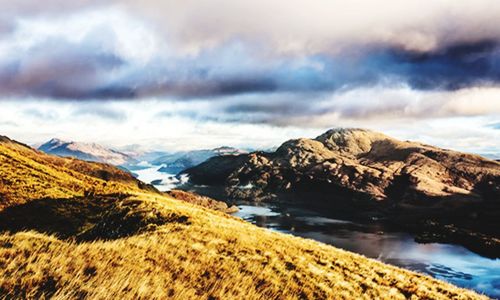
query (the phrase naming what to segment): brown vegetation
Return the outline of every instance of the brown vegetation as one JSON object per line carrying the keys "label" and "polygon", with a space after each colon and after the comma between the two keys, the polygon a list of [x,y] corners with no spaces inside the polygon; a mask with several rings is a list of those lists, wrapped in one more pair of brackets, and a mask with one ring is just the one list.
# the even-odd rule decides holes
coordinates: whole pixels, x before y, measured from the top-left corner
{"label": "brown vegetation", "polygon": [[169,195],[176,199],[191,203],[212,209],[229,213],[233,213],[239,210],[237,206],[229,206],[224,202],[213,199],[206,196],[202,196],[191,192],[179,190],[174,189],[168,192]]}
{"label": "brown vegetation", "polygon": [[[376,132],[360,129],[338,129],[329,131],[315,139],[300,139],[287,141],[273,153],[255,152],[247,155],[220,157],[215,157],[196,167],[186,170],[193,182],[201,184],[219,184],[227,187],[228,196],[247,199],[252,201],[263,200],[272,200],[276,193],[316,192],[321,201],[339,206],[348,202],[363,205],[373,205],[391,200],[401,206],[410,207],[418,206],[445,205],[442,200],[453,200],[459,204],[465,201],[492,201],[500,199],[500,163],[475,155],[447,150],[415,142],[400,141]],[[250,185],[251,188],[241,188]]]}
{"label": "brown vegetation", "polygon": [[[57,299],[292,299],[371,299],[378,298],[407,299],[480,299],[485,297],[426,276],[391,266],[317,242],[259,228],[229,215],[144,189],[125,173],[104,165],[79,162],[47,156],[11,141],[0,141],[0,190],[2,194],[0,215],[0,298]],[[107,180],[93,176],[100,167],[114,175]],[[93,193],[84,193],[91,188]]]}
{"label": "brown vegetation", "polygon": [[234,157],[217,157],[185,171],[193,182],[198,184],[222,186],[227,197],[232,200],[305,202],[309,207],[339,215],[367,219],[381,217],[419,235],[419,241],[457,243],[486,256],[499,257],[500,253],[500,163],[475,155],[443,149],[415,142],[397,140],[380,133],[361,129],[334,129],[314,139],[299,139],[285,142],[273,153],[258,152]]}

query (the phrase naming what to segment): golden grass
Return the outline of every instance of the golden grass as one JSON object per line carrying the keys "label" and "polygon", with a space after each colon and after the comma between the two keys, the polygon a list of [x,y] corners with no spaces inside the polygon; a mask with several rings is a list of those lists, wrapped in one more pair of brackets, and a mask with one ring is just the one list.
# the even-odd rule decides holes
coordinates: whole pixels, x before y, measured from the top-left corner
{"label": "golden grass", "polygon": [[11,141],[0,142],[0,209],[11,205],[23,203],[32,199],[49,198],[61,198],[75,196],[82,196],[86,193],[105,194],[118,192],[122,193],[141,190],[140,183],[126,172],[105,164],[84,162],[76,159],[50,156],[21,144]]}
{"label": "golden grass", "polygon": [[[481,299],[485,297],[429,277],[388,265],[314,241],[262,229],[229,215],[137,188],[135,182],[117,181],[108,182],[72,169],[63,164],[50,164],[48,156],[38,157],[39,153],[22,149],[23,157],[11,145],[0,149],[1,194],[3,192],[4,209],[0,209],[0,218],[9,231],[0,234],[0,298],[59,299],[333,299]],[[82,191],[95,183],[98,194],[81,197]],[[122,186],[129,195],[117,194],[103,195]],[[36,216],[47,217],[42,221],[29,222]],[[50,206],[49,211],[43,211],[37,203]],[[64,229],[63,224],[70,225],[73,231]],[[44,197],[66,198],[35,200]],[[23,225],[15,229],[16,220]],[[11,173],[6,172],[19,168],[19,172]],[[8,189],[21,187],[21,191]],[[7,155],[16,160],[6,160]]]}
{"label": "golden grass", "polygon": [[65,240],[35,232],[4,233],[0,238],[0,294],[25,298],[53,297],[57,299],[78,298],[83,296],[94,299],[107,299],[111,298],[128,299],[146,298],[153,299],[312,299],[366,299],[383,298],[404,299],[410,296],[416,299],[479,299],[479,295],[428,277],[394,267],[313,241],[265,230],[224,214],[162,196],[145,195],[131,197],[138,203],[137,210],[144,215],[183,216],[183,222],[172,219],[160,225],[150,224],[142,233],[113,240],[97,240],[90,242],[78,242],[74,240]]}

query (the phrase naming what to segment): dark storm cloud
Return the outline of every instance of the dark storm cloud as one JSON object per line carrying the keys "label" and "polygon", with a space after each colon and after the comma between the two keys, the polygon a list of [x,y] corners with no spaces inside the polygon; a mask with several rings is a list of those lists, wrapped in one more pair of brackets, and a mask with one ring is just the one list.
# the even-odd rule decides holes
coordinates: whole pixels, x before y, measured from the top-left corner
{"label": "dark storm cloud", "polygon": [[119,89],[113,89],[108,81],[110,81],[109,72],[121,66],[125,63],[113,53],[102,52],[91,46],[75,44],[58,39],[51,39],[5,62],[0,62],[0,93],[7,96],[29,96],[67,99],[102,98],[102,95],[115,97],[126,93]]}
{"label": "dark storm cloud", "polygon": [[452,45],[434,52],[416,53],[394,49],[387,50],[386,57],[382,56],[382,61],[386,60],[385,68],[381,70],[389,74],[393,73],[399,76],[416,89],[457,89],[471,86],[483,83],[498,83],[500,80],[500,53],[497,41],[488,40],[469,43]]}
{"label": "dark storm cloud", "polygon": [[[240,67],[236,61],[230,68],[220,69],[219,61],[225,59],[222,57],[212,60],[201,55],[188,64],[186,69],[178,70],[167,62],[156,67],[156,73],[154,77],[140,76],[148,70],[139,70],[136,76],[124,79],[119,86],[94,95],[95,97],[128,98],[165,95],[180,98],[196,98],[230,96],[244,94],[268,94],[292,92],[310,94],[312,98],[321,93],[329,93],[342,89],[351,89],[377,85],[391,80],[400,83],[406,83],[415,89],[426,90],[444,89],[453,90],[483,84],[497,84],[500,80],[500,61],[497,43],[490,41],[482,41],[477,43],[456,45],[435,52],[417,53],[394,48],[384,49],[365,49],[361,56],[353,57],[346,56],[316,55],[308,58],[308,64],[298,65],[293,57],[281,58],[264,66],[259,61]],[[162,81],[156,78],[168,78]],[[182,59],[178,64],[183,65]],[[134,86],[134,90],[127,88]]]}
{"label": "dark storm cloud", "polygon": [[44,42],[14,58],[0,63],[0,91],[3,95],[44,97],[60,99],[130,99],[159,96],[169,96],[180,99],[220,97],[247,94],[300,93],[313,98],[318,94],[377,85],[390,81],[407,84],[416,89],[425,90],[443,89],[451,90],[483,84],[497,84],[500,80],[500,58],[498,44],[494,41],[482,41],[475,43],[459,44],[435,51],[419,53],[396,48],[364,48],[361,54],[354,57],[347,54],[334,56],[325,54],[307,57],[306,63],[298,64],[296,57],[285,57],[263,62],[251,55],[251,51],[243,51],[241,59],[249,61],[241,66],[233,57],[230,62],[220,63],[228,59],[224,56],[227,50],[217,48],[211,53],[203,53],[188,60],[182,57],[172,60],[157,60],[141,66],[134,65],[119,54],[92,43],[78,44],[53,39]]}
{"label": "dark storm cloud", "polygon": [[[122,99],[167,98],[180,101],[201,99],[223,103],[215,106],[211,114],[217,119],[273,122],[274,117],[325,115],[340,109],[343,116],[362,117],[404,110],[406,103],[394,101],[374,106],[369,103],[379,95],[366,96],[365,105],[345,106],[323,104],[330,95],[379,86],[406,86],[419,91],[451,91],[465,88],[500,84],[500,30],[491,24],[498,12],[487,9],[489,0],[471,6],[450,1],[445,3],[425,2],[432,14],[410,14],[409,4],[392,1],[393,12],[380,18],[380,5],[373,2],[372,9],[360,11],[351,1],[325,2],[321,5],[304,5],[304,10],[311,13],[298,15],[281,0],[268,5],[284,9],[279,22],[266,14],[269,8],[262,0],[250,5],[223,0],[223,4],[233,8],[230,13],[211,6],[201,11],[197,1],[170,3],[125,1],[121,6],[112,1],[66,1],[52,0],[45,2],[0,0],[3,9],[0,13],[0,30],[5,23],[3,41],[21,45],[4,55],[0,46],[0,95],[4,98],[43,98],[84,101]],[[44,26],[50,24],[52,16],[58,16],[62,27],[84,11],[93,11],[92,16],[74,28],[77,36],[82,27],[90,28],[83,38],[73,39],[57,33],[62,29],[55,26],[50,33],[37,30],[38,20],[31,23],[32,35],[15,35],[20,29],[14,25],[20,20],[42,18]],[[342,18],[342,12],[349,9],[359,12],[348,18]],[[102,112],[94,112],[102,117],[121,118]],[[150,32],[155,42],[148,46],[149,37],[143,32]],[[421,1],[412,1],[410,7],[422,7]],[[157,19],[158,6],[163,8],[161,18]],[[98,23],[94,21],[100,14],[105,15]],[[206,15],[218,17],[216,23]],[[199,114],[185,113],[196,118]],[[129,42],[134,33],[137,39]],[[112,4],[114,8],[103,8]]]}

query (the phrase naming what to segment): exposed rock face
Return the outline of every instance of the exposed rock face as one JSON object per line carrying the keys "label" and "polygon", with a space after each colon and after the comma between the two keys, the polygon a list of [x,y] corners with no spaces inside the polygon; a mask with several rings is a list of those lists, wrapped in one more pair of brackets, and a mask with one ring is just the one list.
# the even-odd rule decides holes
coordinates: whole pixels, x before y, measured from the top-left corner
{"label": "exposed rock face", "polygon": [[500,163],[475,155],[446,150],[414,142],[400,141],[379,133],[360,129],[333,129],[314,139],[302,139],[287,141],[273,153],[258,152],[234,157],[215,157],[200,165],[185,171],[194,183],[205,184],[218,184],[226,186],[228,195],[249,200],[267,200],[277,193],[318,193],[321,199],[329,201],[350,200],[366,203],[385,203],[392,200],[400,205],[431,205],[437,203],[433,199],[465,200],[470,201],[492,200],[500,198]]}
{"label": "exposed rock face", "polygon": [[500,226],[498,216],[500,212],[500,163],[475,155],[452,151],[414,142],[400,141],[379,133],[361,129],[333,129],[314,139],[300,139],[287,141],[272,153],[255,152],[250,154],[233,157],[216,157],[185,171],[194,184],[222,185],[228,198],[252,201],[295,200],[326,208],[330,211],[352,211],[356,213],[381,214],[385,218],[410,227],[422,221],[432,220],[433,228],[445,228],[441,224],[457,225],[458,230],[467,229],[497,237],[494,248],[500,252]]}

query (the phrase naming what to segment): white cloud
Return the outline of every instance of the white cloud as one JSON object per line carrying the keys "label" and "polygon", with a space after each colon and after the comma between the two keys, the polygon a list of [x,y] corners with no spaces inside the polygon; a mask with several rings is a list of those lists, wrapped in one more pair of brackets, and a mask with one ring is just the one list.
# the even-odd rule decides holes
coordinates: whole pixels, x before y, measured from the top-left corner
{"label": "white cloud", "polygon": [[[186,0],[182,1],[130,0],[120,1],[0,0],[0,98],[16,95],[16,100],[0,99],[0,129],[3,133],[27,142],[40,142],[54,136],[76,140],[102,142],[117,146],[138,143],[173,149],[211,147],[222,145],[269,147],[289,138],[302,136],[313,137],[329,127],[342,126],[368,127],[403,137],[468,151],[500,151],[500,131],[485,125],[498,122],[500,114],[500,87],[478,85],[478,81],[498,81],[500,29],[500,11],[497,0],[460,1],[452,0],[314,0],[239,1],[225,0],[204,1]],[[364,54],[378,47],[441,54],[450,45],[492,41],[487,50],[481,49],[440,68],[441,73],[429,66],[401,67],[399,61],[393,62],[362,59]],[[447,83],[464,83],[455,91],[434,89],[420,90],[410,87],[412,79],[435,75],[435,79],[447,79]],[[120,95],[127,99],[129,90],[138,101],[79,102],[40,100],[40,97],[87,99]],[[186,92],[189,101],[158,100],[144,99],[153,95],[181,95]],[[192,100],[205,91],[207,98]],[[19,98],[19,95],[33,95],[33,99]],[[341,89],[348,84],[351,89]]]}
{"label": "white cloud", "polygon": [[[169,111],[174,112],[178,109],[183,109],[178,102],[151,100],[132,102],[96,102],[92,103],[84,102],[30,101],[7,101],[3,100],[0,112],[0,134],[32,144],[43,142],[53,137],[88,142],[98,142],[117,147],[134,144],[140,144],[146,148],[175,150],[205,148],[209,148],[225,145],[244,147],[254,147],[267,148],[273,146],[287,138],[299,137],[303,134],[310,136],[316,133],[316,129],[279,128],[268,125],[226,123],[198,120],[176,115],[168,117],[158,117],[158,111]],[[116,113],[119,117],[113,120],[102,114],[103,110]],[[79,112],[85,110],[85,115]]]}
{"label": "white cloud", "polygon": [[0,59],[15,56],[20,52],[28,51],[47,40],[54,39],[62,40],[70,43],[98,47],[100,51],[113,53],[132,63],[145,64],[157,56],[163,44],[161,38],[145,23],[115,6],[95,10],[89,10],[67,14],[55,17],[42,16],[18,19],[16,30],[0,44]]}
{"label": "white cloud", "polygon": [[[100,1],[92,0],[78,0],[72,1],[50,0],[45,1],[23,0],[18,1],[0,0],[0,20],[9,20],[13,23],[22,18],[51,18],[79,13],[83,15],[100,11],[104,17],[109,16],[109,23],[115,22],[109,8],[128,12],[129,16],[143,20],[144,26],[153,27],[161,34],[163,40],[168,40],[180,50],[190,53],[195,53],[235,38],[251,40],[255,43],[268,44],[279,53],[297,53],[302,54],[322,52],[334,52],[357,45],[379,45],[387,44],[400,46],[409,50],[422,51],[433,50],[450,44],[479,41],[487,39],[500,40],[500,28],[496,25],[500,15],[497,0],[458,1],[454,0],[316,0],[283,0],[267,1],[263,0],[245,1],[221,0],[206,1],[190,0],[169,0],[165,1],[151,0]],[[122,23],[123,27],[130,28],[130,24]],[[92,23],[92,17],[87,20]],[[65,25],[60,30],[65,31]]]}
{"label": "white cloud", "polygon": [[400,46],[409,50],[428,51],[447,45],[462,42],[473,42],[479,40],[500,38],[500,28],[496,25],[500,15],[497,0],[460,1],[448,0],[409,0],[405,1],[393,0],[316,0],[238,1],[226,0],[206,1],[188,0],[182,1],[128,0],[128,7],[135,13],[142,14],[175,40],[180,48],[193,53],[235,37],[254,40],[254,42],[271,43],[277,52],[298,53],[334,52],[353,45],[388,44]]}
{"label": "white cloud", "polygon": [[[171,150],[209,148],[223,145],[264,148],[275,146],[290,138],[314,137],[331,127],[362,127],[384,132],[397,138],[421,141],[443,147],[464,151],[480,153],[500,153],[500,131],[490,125],[500,120],[499,90],[491,88],[466,90],[454,92],[416,92],[402,88],[398,90],[377,89],[353,94],[336,95],[320,105],[329,104],[330,113],[323,115],[314,114],[315,104],[311,102],[304,101],[310,108],[303,117],[291,117],[289,112],[275,111],[265,116],[268,122],[242,122],[240,116],[236,116],[236,122],[229,122],[232,113],[225,112],[226,106],[235,100],[199,100],[179,102],[162,99],[150,99],[139,101],[82,102],[27,100],[23,101],[5,100],[1,101],[0,120],[0,133],[28,143],[40,143],[53,137],[90,142],[98,142],[117,147],[133,144],[139,144],[154,149],[167,149]],[[366,97],[376,100],[365,109],[362,104],[367,104]],[[427,101],[438,101],[437,106],[427,105]],[[280,119],[284,123],[277,126],[273,122],[279,123]],[[294,114],[303,110],[299,106]],[[353,113],[361,109],[361,113]],[[392,110],[386,106],[393,106]]]}

